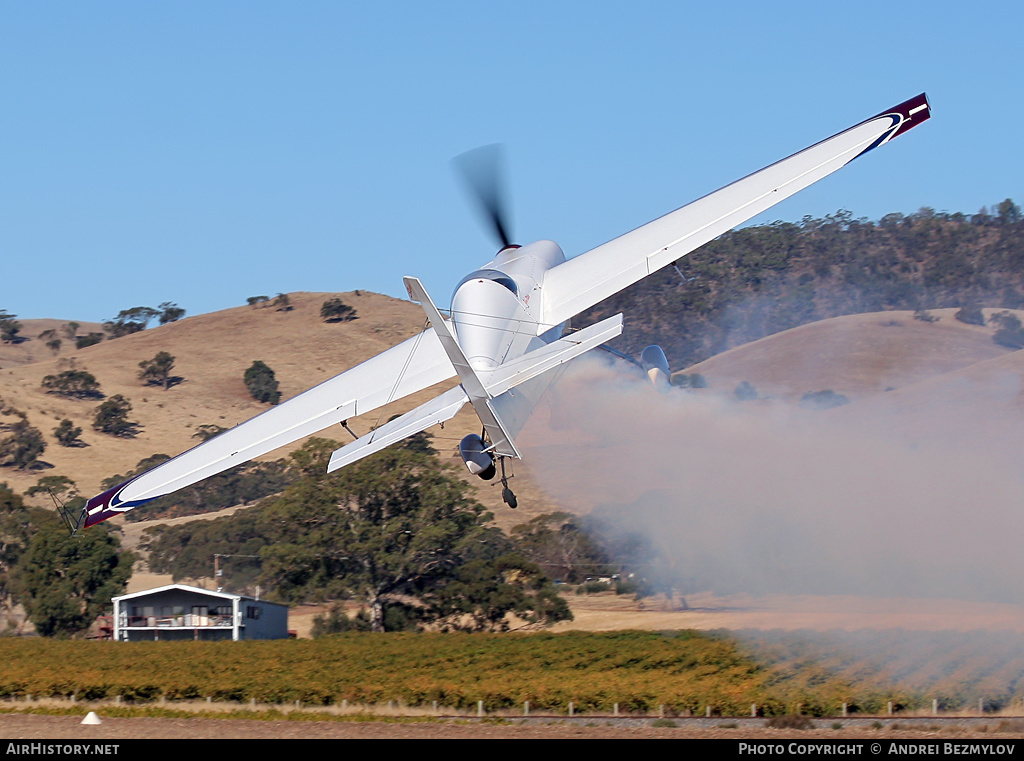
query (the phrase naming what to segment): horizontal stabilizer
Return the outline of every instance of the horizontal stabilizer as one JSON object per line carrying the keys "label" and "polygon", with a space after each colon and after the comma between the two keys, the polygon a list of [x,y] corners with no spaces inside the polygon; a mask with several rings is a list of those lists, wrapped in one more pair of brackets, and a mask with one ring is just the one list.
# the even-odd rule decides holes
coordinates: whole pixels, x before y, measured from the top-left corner
{"label": "horizontal stabilizer", "polygon": [[623,314],[617,314],[600,322],[562,338],[516,359],[504,363],[492,371],[482,373],[482,380],[488,394],[494,398],[505,392],[618,336],[622,331]]}
{"label": "horizontal stabilizer", "polygon": [[455,387],[444,394],[359,438],[355,441],[337,450],[332,454],[327,471],[332,472],[344,467],[432,426],[449,420],[459,412],[469,399],[461,387]]}

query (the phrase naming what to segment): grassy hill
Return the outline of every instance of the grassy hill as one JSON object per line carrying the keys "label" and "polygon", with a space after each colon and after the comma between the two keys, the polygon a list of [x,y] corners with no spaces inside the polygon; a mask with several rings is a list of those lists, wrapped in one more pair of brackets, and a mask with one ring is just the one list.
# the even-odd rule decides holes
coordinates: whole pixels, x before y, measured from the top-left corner
{"label": "grassy hill", "polygon": [[[912,311],[891,311],[841,316],[807,324],[731,349],[690,367],[682,372],[702,374],[717,390],[732,391],[742,380],[751,383],[764,395],[800,400],[804,393],[830,389],[856,400],[903,387],[1012,353],[1011,349],[996,344],[992,339],[995,330],[991,323],[984,326],[966,324],[955,319],[956,309],[949,308],[930,311],[931,321],[916,319]],[[986,317],[1000,310],[985,309]]]}
{"label": "grassy hill", "polygon": [[[54,319],[17,320],[23,326],[18,334],[22,340],[17,343],[0,343],[0,368],[11,368],[40,361],[44,361],[58,357],[75,354],[75,341],[64,333],[65,327],[69,325],[69,321]],[[77,328],[71,333],[81,336],[104,331],[101,323],[79,323]],[[56,332],[61,344],[56,350],[47,347],[47,338],[41,338],[40,334],[51,330]]]}

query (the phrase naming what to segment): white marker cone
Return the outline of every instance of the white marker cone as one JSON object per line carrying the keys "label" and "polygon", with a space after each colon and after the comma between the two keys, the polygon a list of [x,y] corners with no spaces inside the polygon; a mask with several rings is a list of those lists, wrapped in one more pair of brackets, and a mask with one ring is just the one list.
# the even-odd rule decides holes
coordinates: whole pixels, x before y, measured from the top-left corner
{"label": "white marker cone", "polygon": [[81,722],[82,725],[98,725],[103,724],[101,720],[95,712],[90,711],[85,718]]}

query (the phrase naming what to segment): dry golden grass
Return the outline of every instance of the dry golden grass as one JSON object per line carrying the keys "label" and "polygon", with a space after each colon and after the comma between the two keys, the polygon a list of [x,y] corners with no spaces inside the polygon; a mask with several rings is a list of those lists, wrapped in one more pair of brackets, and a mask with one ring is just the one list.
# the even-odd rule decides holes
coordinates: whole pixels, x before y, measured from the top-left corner
{"label": "dry golden grass", "polygon": [[687,608],[683,608],[679,598],[667,601],[662,595],[638,602],[633,597],[606,592],[598,594],[579,596],[570,593],[566,598],[572,609],[575,620],[554,625],[552,631],[610,631],[628,629],[665,630],[698,629],[816,631],[893,630],[900,629],[924,632],[957,631],[992,631],[1024,633],[1024,608],[1014,604],[934,598],[859,597],[846,595],[746,595],[718,596],[706,592],[686,596]]}
{"label": "dry golden grass", "polygon": [[[970,367],[975,364],[1014,353],[992,341],[993,327],[963,324],[954,318],[955,309],[935,309],[930,314],[938,320],[932,323],[914,319],[913,312],[895,311],[850,315],[811,323],[729,350],[687,369],[687,373],[701,373],[718,390],[730,390],[743,380],[753,384],[762,395],[799,399],[804,393],[830,389],[856,400]],[[986,317],[1003,310],[985,309]]]}
{"label": "dry golden grass", "polygon": [[[19,335],[29,340],[13,344],[0,343],[0,368],[10,368],[63,356],[75,354],[75,342],[66,338],[62,331],[69,321],[54,319],[35,319],[19,320],[22,325]],[[39,334],[51,329],[56,331],[62,343],[56,353],[46,346],[47,340],[39,340]],[[77,335],[85,335],[92,332],[103,332],[103,326],[99,323],[80,323],[77,331]]]}

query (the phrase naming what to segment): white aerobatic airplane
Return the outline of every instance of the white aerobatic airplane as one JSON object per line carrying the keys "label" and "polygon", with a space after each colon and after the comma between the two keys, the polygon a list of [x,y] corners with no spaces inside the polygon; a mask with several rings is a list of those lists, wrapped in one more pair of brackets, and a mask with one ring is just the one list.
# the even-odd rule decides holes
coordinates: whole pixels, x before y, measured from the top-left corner
{"label": "white aerobatic airplane", "polygon": [[[515,499],[505,482],[504,459],[521,457],[514,440],[560,365],[622,333],[621,313],[576,332],[563,333],[567,322],[579,313],[665,266],[929,118],[931,109],[924,93],[568,261],[557,244],[543,240],[519,247],[509,242],[495,195],[481,190],[481,200],[504,246],[492,260],[464,278],[455,288],[448,319],[443,316],[417,278],[404,278],[410,298],[424,306],[429,329],[311,389],[87,501],[72,529],[90,526],[285,445],[456,376],[460,384],[431,401],[379,427],[334,452],[327,470],[334,471],[456,415],[468,402],[482,422],[483,434],[464,437],[459,450],[470,471],[489,480],[501,465],[505,502],[515,507]],[[650,346],[641,359],[651,378],[664,383],[669,368],[660,349]]]}

